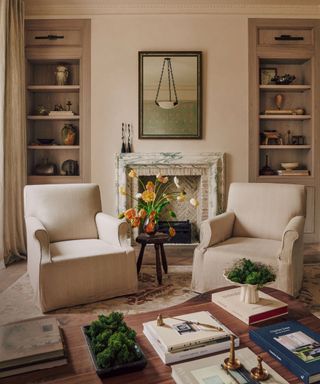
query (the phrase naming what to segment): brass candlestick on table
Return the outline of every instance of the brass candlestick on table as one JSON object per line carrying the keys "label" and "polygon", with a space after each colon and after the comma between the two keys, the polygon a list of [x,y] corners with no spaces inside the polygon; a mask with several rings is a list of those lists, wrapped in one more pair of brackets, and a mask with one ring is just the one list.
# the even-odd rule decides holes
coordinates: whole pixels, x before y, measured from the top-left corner
{"label": "brass candlestick on table", "polygon": [[251,370],[251,377],[256,380],[260,381],[264,381],[268,379],[269,377],[269,375],[267,371],[262,365],[262,360],[261,356],[258,355],[257,357],[258,365],[259,366],[255,367]]}
{"label": "brass candlestick on table", "polygon": [[235,337],[234,335],[230,335],[230,352],[229,357],[225,359],[223,365],[226,370],[235,370],[241,367],[241,365],[240,361],[236,358],[235,357]]}

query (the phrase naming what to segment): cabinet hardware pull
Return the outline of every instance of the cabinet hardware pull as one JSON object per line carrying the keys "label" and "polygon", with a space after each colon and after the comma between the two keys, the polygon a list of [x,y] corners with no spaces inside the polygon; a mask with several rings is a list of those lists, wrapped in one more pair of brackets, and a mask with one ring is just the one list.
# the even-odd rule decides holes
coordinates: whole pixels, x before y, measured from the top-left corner
{"label": "cabinet hardware pull", "polygon": [[304,37],[302,36],[295,36],[283,34],[282,35],[274,37],[275,40],[286,41],[291,41],[304,40]]}
{"label": "cabinet hardware pull", "polygon": [[64,39],[64,36],[63,35],[59,36],[60,35],[53,35],[49,34],[46,36],[35,36],[35,39],[46,39],[51,40]]}

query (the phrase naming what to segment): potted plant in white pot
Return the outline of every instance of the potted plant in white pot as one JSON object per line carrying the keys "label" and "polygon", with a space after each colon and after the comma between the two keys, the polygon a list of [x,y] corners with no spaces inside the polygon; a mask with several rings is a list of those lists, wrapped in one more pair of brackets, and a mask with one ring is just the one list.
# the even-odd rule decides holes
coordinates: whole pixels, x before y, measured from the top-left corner
{"label": "potted plant in white pot", "polygon": [[243,258],[236,261],[231,268],[225,270],[224,275],[227,281],[237,284],[241,286],[240,295],[240,301],[249,304],[253,304],[259,301],[258,289],[262,288],[265,285],[272,282],[276,280],[276,275],[275,271],[273,267],[260,262],[254,262],[249,259]]}

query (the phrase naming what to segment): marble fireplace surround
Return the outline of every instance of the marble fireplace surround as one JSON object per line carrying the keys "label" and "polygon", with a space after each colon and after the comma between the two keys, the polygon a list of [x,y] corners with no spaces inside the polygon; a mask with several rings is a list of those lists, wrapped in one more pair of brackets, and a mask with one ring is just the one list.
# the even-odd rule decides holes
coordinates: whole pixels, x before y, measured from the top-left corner
{"label": "marble fireplace surround", "polygon": [[136,170],[139,176],[153,176],[159,173],[169,176],[175,176],[185,178],[192,178],[193,182],[197,180],[197,189],[194,196],[199,199],[200,204],[196,211],[195,224],[199,230],[200,222],[210,217],[212,217],[224,211],[225,195],[225,153],[215,152],[193,153],[186,154],[179,152],[165,152],[161,153],[122,153],[116,155],[116,163],[117,203],[117,209],[119,214],[135,204],[130,197],[119,194],[119,186],[124,186],[128,194],[135,195],[138,191],[138,180],[128,177],[128,172],[132,169]]}

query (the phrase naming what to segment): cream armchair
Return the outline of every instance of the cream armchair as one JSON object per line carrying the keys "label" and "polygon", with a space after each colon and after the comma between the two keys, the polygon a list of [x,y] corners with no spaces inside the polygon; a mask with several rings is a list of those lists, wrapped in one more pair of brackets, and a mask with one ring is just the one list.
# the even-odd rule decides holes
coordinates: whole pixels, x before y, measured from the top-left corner
{"label": "cream armchair", "polygon": [[24,191],[25,207],[25,216],[27,235],[28,271],[38,304],[43,312],[63,307],[92,302],[135,292],[137,288],[137,276],[134,249],[128,245],[127,236],[128,227],[126,222],[121,221],[101,212],[101,204],[99,186],[92,184],[62,184],[60,185],[42,185],[26,186]]}
{"label": "cream armchair", "polygon": [[262,183],[233,183],[230,187],[228,201],[227,212],[202,222],[200,230],[200,245],[195,249],[193,265],[192,288],[198,292],[203,292],[227,285],[222,272],[236,260],[243,257],[273,265],[277,271],[277,279],[274,286],[283,291],[294,296],[298,294],[301,287],[303,275],[303,234],[305,218],[305,202],[306,198],[304,186],[299,185]]}

